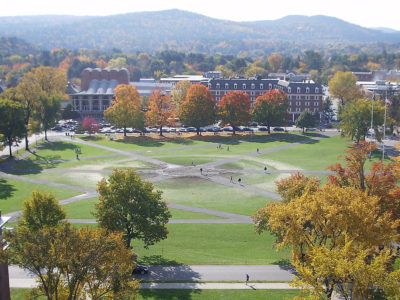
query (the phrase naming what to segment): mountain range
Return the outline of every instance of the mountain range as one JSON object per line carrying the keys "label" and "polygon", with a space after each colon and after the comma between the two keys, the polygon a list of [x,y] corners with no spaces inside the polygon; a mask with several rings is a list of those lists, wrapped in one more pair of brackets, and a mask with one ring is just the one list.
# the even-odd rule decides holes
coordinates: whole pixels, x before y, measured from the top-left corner
{"label": "mountain range", "polygon": [[58,15],[7,17],[0,17],[0,36],[21,38],[28,42],[46,49],[65,47],[71,49],[77,49],[82,48],[108,50],[116,48],[126,52],[145,51],[152,53],[165,49],[189,52],[199,52],[209,54],[243,54],[260,55],[275,51],[279,52],[283,49],[318,49],[333,45],[356,44],[400,44],[400,31],[383,28],[370,29],[346,22],[337,18],[319,15],[310,17],[297,15],[292,15],[276,20],[245,22],[238,22],[215,19],[202,15],[180,10],[175,9],[155,12],[142,12],[105,16],[62,16]]}

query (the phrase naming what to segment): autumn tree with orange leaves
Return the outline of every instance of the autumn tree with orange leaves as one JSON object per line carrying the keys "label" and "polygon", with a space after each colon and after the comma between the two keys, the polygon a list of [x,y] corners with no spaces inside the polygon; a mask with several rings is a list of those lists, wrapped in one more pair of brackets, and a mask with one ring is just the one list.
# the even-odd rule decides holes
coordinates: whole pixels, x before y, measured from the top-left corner
{"label": "autumn tree with orange leaves", "polygon": [[221,99],[218,104],[218,114],[224,123],[228,123],[232,126],[233,130],[233,135],[235,135],[235,127],[239,125],[246,124],[250,119],[250,100],[248,94],[240,91],[231,91]]}
{"label": "autumn tree with orange leaves", "polygon": [[400,240],[400,223],[399,212],[400,192],[398,164],[378,162],[373,164],[370,170],[366,173],[365,166],[369,154],[376,147],[372,144],[362,142],[353,146],[347,151],[346,166],[338,164],[329,167],[335,173],[330,175],[327,183],[321,186],[318,178],[309,178],[301,174],[295,174],[290,177],[277,182],[278,191],[282,198],[282,202],[269,203],[253,216],[257,232],[269,231],[276,236],[277,249],[291,247],[292,263],[295,267],[299,277],[292,284],[305,292],[305,298],[310,299],[322,298],[331,299],[335,293],[346,299],[372,299],[373,295],[379,295],[383,298],[395,296],[400,293],[400,270],[393,266],[399,251],[396,246]]}
{"label": "autumn tree with orange leaves", "polygon": [[150,96],[149,109],[146,113],[146,124],[154,126],[158,126],[160,130],[160,136],[162,136],[162,128],[170,123],[170,119],[173,115],[171,108],[171,103],[169,95],[165,94],[161,89],[155,89]]}
{"label": "autumn tree with orange leaves", "polygon": [[281,90],[269,90],[262,95],[257,98],[254,104],[253,115],[253,119],[258,122],[264,123],[267,127],[269,134],[270,132],[270,127],[274,125],[280,125],[285,122],[287,115],[288,104],[287,97],[286,93]]}
{"label": "autumn tree with orange leaves", "polygon": [[216,118],[216,110],[214,101],[212,98],[208,88],[202,84],[195,84],[190,87],[187,94],[186,98],[181,104],[178,115],[181,121],[186,125],[195,127],[197,130],[197,135],[200,135],[200,127],[209,125],[213,124]]}
{"label": "autumn tree with orange leaves", "polygon": [[142,129],[144,124],[144,114],[141,108],[141,100],[139,94],[137,90],[134,86],[127,84],[122,84],[117,86],[114,90],[115,100],[112,101],[112,105],[104,111],[104,118],[108,121],[115,126],[120,127],[124,129],[124,136],[126,136],[126,127],[133,127],[138,129]]}

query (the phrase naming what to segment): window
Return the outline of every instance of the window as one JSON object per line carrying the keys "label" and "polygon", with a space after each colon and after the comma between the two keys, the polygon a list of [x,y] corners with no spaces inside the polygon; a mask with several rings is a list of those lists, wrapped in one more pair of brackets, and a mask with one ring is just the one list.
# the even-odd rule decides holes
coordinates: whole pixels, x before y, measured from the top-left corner
{"label": "window", "polygon": [[296,108],[296,112],[300,112],[301,111],[300,108]]}
{"label": "window", "polygon": [[272,84],[270,82],[269,86],[269,89],[272,89]]}
{"label": "window", "polygon": [[291,93],[291,89],[292,88],[288,87],[288,93]]}
{"label": "window", "polygon": [[255,94],[255,92],[253,91],[251,91],[251,95],[254,96]]}
{"label": "window", "polygon": [[300,87],[297,87],[297,93],[300,93],[301,91]]}
{"label": "window", "polygon": [[319,102],[314,102],[314,106],[319,106]]}
{"label": "window", "polygon": [[255,89],[255,84],[253,82],[251,85],[251,89]]}
{"label": "window", "polygon": [[306,89],[306,93],[309,93],[310,92],[310,88],[308,86]]}
{"label": "window", "polygon": [[314,112],[317,112],[318,110],[318,108],[314,108]]}
{"label": "window", "polygon": [[315,89],[315,93],[318,94],[319,92],[319,88],[317,86]]}
{"label": "window", "polygon": [[299,100],[300,98],[300,96],[298,95],[296,95],[296,100]]}
{"label": "window", "polygon": [[243,90],[246,90],[246,84],[243,84],[242,87]]}
{"label": "window", "polygon": [[220,95],[220,91],[216,91],[216,95]]}
{"label": "window", "polygon": [[210,89],[211,89],[212,86],[210,82],[208,85],[209,90]]}
{"label": "window", "polygon": [[251,97],[251,98],[252,103],[255,99],[254,97]]}
{"label": "window", "polygon": [[296,101],[296,106],[300,106],[301,104],[301,102],[300,101]]}
{"label": "window", "polygon": [[229,84],[227,83],[225,83],[225,89],[229,89]]}
{"label": "window", "polygon": [[308,101],[306,101],[305,104],[305,106],[310,106],[310,102]]}
{"label": "window", "polygon": [[260,89],[264,89],[264,85],[262,84],[260,84]]}
{"label": "window", "polygon": [[220,89],[220,84],[218,82],[216,85],[216,89]]}
{"label": "window", "polygon": [[308,96],[305,96],[306,101],[307,100],[310,100],[310,96],[306,95]]}
{"label": "window", "polygon": [[289,102],[289,106],[292,106],[292,102]]}
{"label": "window", "polygon": [[220,99],[220,97],[216,97],[216,101],[219,101]]}
{"label": "window", "polygon": [[234,83],[234,89],[237,89],[237,83]]}

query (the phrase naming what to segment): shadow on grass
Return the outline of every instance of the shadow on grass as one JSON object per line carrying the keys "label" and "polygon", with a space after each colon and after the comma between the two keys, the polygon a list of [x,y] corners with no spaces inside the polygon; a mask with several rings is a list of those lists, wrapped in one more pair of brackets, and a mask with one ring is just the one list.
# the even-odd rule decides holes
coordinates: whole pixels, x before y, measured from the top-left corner
{"label": "shadow on grass", "polygon": [[182,264],[174,260],[171,260],[167,259],[160,255],[151,255],[149,256],[145,256],[141,257],[140,262],[140,263],[144,264],[155,265],[182,265]]}
{"label": "shadow on grass", "polygon": [[289,265],[291,265],[291,263],[290,259],[281,259],[279,260],[274,262],[271,264],[277,265],[281,265],[283,267]]}
{"label": "shadow on grass", "polygon": [[5,179],[0,179],[0,199],[6,199],[12,196],[13,194],[16,190],[13,185],[9,184]]}
{"label": "shadow on grass", "polygon": [[148,298],[152,299],[173,300],[188,300],[192,299],[192,295],[195,294],[200,294],[201,290],[196,289],[188,290],[190,289],[186,289],[172,290],[174,289],[167,290],[145,289],[141,289],[138,293],[143,299],[147,299]]}

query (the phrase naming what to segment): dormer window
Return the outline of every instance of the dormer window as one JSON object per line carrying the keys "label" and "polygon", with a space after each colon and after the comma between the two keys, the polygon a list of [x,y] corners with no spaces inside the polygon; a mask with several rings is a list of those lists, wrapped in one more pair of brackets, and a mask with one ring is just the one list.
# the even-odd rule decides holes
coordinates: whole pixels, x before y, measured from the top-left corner
{"label": "dormer window", "polygon": [[262,84],[260,84],[260,89],[263,90],[264,89],[264,85]]}
{"label": "dormer window", "polygon": [[234,83],[234,89],[235,89],[239,88],[237,87],[237,83]]}
{"label": "dormer window", "polygon": [[315,93],[318,94],[319,92],[319,88],[317,86],[315,89]]}
{"label": "dormer window", "polygon": [[218,82],[216,85],[216,89],[220,89],[220,84]]}
{"label": "dormer window", "polygon": [[229,89],[229,84],[227,83],[225,83],[225,89]]}
{"label": "dormer window", "polygon": [[310,92],[310,88],[308,86],[306,89],[306,93],[309,93]]}
{"label": "dormer window", "polygon": [[251,89],[255,89],[255,84],[253,82],[251,85]]}
{"label": "dormer window", "polygon": [[272,84],[270,82],[269,86],[269,89],[272,89]]}
{"label": "dormer window", "polygon": [[288,87],[288,93],[291,93],[291,87]]}
{"label": "dormer window", "polygon": [[297,87],[297,93],[300,93],[301,91],[300,87]]}

